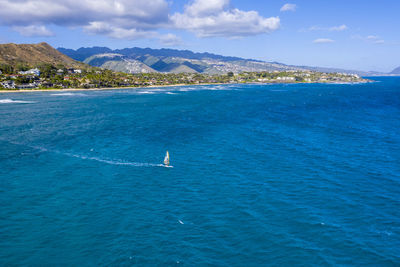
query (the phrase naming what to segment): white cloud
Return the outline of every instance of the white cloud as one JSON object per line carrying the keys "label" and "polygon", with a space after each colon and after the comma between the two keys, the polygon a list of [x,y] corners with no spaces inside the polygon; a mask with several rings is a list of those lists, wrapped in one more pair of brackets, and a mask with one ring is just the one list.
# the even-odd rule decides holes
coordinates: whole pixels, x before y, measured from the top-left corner
{"label": "white cloud", "polygon": [[306,31],[315,31],[322,30],[322,28],[318,26],[313,26],[309,27],[310,28],[303,30]]}
{"label": "white cloud", "polygon": [[230,0],[195,0],[191,5],[187,5],[185,8],[187,14],[195,16],[202,16],[215,15],[219,13],[222,10],[226,9],[229,5]]}
{"label": "white cloud", "polygon": [[245,11],[229,8],[230,0],[186,0],[191,2],[185,6],[184,12],[171,15],[169,11],[169,0],[61,0],[0,0],[0,25],[8,26],[24,35],[35,35],[48,36],[52,33],[48,30],[45,25],[55,25],[63,27],[82,27],[86,33],[104,35],[114,38],[127,39],[150,38],[160,38],[161,35],[156,32],[161,29],[182,29],[191,31],[202,37],[221,36],[231,38],[254,35],[272,32],[280,27],[280,17],[264,17],[255,11]]}
{"label": "white cloud", "polygon": [[281,12],[292,11],[296,11],[297,7],[297,5],[295,4],[286,3],[286,4],[282,6],[280,10]]}
{"label": "white cloud", "polygon": [[370,35],[365,38],[366,40],[375,44],[382,44],[386,42],[378,36],[374,35]]}
{"label": "white cloud", "polygon": [[174,27],[191,31],[195,33],[200,37],[223,37],[234,38],[269,33],[276,30],[280,27],[280,21],[279,17],[274,17],[266,18],[261,16],[255,11],[244,11],[237,9],[229,9],[229,0],[195,0],[189,5],[185,6],[185,9],[183,13],[175,13],[170,17],[174,24]]}
{"label": "white cloud", "polygon": [[181,38],[180,38],[174,34],[168,33],[169,34],[161,35],[159,38],[160,42],[164,45],[169,46],[178,46],[182,44],[182,42]]}
{"label": "white cloud", "polygon": [[47,0],[0,0],[0,25],[10,26],[14,29],[20,32],[25,32],[22,28],[27,28],[31,25],[46,25],[50,24],[62,26],[74,26],[83,27],[87,32],[106,34],[111,37],[120,38],[129,38],[142,37],[144,32],[150,31],[159,27],[164,24],[168,23],[168,16],[169,10],[167,0],[65,0],[61,1]]}
{"label": "white cloud", "polygon": [[374,35],[370,35],[365,38],[368,40],[373,40],[374,41],[378,39],[379,37]]}
{"label": "white cloud", "polygon": [[90,34],[97,34],[106,35],[113,38],[118,39],[126,39],[130,40],[147,38],[148,39],[153,38],[157,35],[156,32],[145,30],[147,31],[140,30],[133,28],[127,28],[119,27],[109,23],[100,21],[89,22],[89,25],[83,27],[85,31]]}
{"label": "white cloud", "polygon": [[334,41],[334,40],[326,38],[317,38],[319,39],[315,39],[313,42],[313,43],[320,44],[333,43]]}
{"label": "white cloud", "polygon": [[364,37],[360,35],[355,35],[351,37],[353,38],[351,39],[361,40],[368,43],[379,44],[383,44],[386,42],[378,36],[376,35],[369,35],[365,37]]}
{"label": "white cloud", "polygon": [[47,37],[54,36],[54,33],[47,29],[45,26],[41,25],[31,25],[27,26],[15,26],[11,28],[24,36],[31,37],[35,36],[40,37]]}
{"label": "white cloud", "polygon": [[344,24],[343,24],[339,26],[334,26],[329,28],[329,31],[344,31],[348,29],[348,27]]}
{"label": "white cloud", "polygon": [[301,32],[316,31],[332,31],[330,32],[336,31],[336,32],[340,31],[344,31],[348,29],[347,25],[343,24],[342,25],[329,27],[325,27],[315,26],[317,25],[312,26],[307,29],[304,29],[300,30]]}
{"label": "white cloud", "polygon": [[112,20],[116,18],[123,18],[131,22],[136,22],[142,25],[151,24],[168,20],[168,3],[164,0],[65,0],[61,1],[47,0],[0,0],[0,19],[4,24],[45,23],[51,23],[61,25],[80,25],[97,20]]}

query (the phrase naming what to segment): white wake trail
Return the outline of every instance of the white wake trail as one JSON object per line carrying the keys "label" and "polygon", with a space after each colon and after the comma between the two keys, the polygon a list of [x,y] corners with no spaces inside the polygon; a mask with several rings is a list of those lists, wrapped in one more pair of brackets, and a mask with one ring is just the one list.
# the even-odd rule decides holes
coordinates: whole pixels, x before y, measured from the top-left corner
{"label": "white wake trail", "polygon": [[112,165],[132,166],[137,167],[169,167],[162,164],[149,163],[135,162],[131,162],[119,160],[111,159],[107,159],[96,157],[81,155],[72,153],[57,151],[59,150],[50,150],[46,148],[42,147],[34,146],[29,146],[31,147],[42,152],[47,152],[54,153],[70,157],[77,158],[84,160],[88,160],[95,161]]}
{"label": "white wake trail", "polygon": [[85,160],[90,160],[108,164],[113,165],[123,165],[127,166],[144,167],[164,167],[164,165],[162,164],[147,163],[133,162],[128,162],[116,160],[104,159],[96,157],[93,157],[75,154],[67,153],[59,153],[68,156]]}

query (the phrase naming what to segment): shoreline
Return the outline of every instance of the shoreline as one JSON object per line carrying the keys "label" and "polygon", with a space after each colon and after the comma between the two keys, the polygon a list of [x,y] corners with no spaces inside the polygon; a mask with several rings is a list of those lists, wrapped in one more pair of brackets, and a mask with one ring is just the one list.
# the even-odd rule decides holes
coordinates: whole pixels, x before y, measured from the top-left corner
{"label": "shoreline", "polygon": [[325,83],[315,82],[306,82],[286,83],[282,82],[274,83],[253,82],[249,83],[211,83],[189,84],[185,84],[163,85],[155,85],[135,87],[113,87],[91,88],[69,88],[61,89],[57,88],[41,89],[23,89],[21,90],[15,89],[8,90],[0,89],[0,93],[15,93],[38,92],[58,92],[65,91],[63,92],[74,91],[93,91],[116,90],[127,89],[134,90],[138,90],[148,88],[163,88],[174,87],[193,86],[216,85],[220,85],[255,84],[269,84],[267,85],[276,84],[355,84],[370,83],[375,81],[368,80],[370,81],[352,82],[329,82]]}

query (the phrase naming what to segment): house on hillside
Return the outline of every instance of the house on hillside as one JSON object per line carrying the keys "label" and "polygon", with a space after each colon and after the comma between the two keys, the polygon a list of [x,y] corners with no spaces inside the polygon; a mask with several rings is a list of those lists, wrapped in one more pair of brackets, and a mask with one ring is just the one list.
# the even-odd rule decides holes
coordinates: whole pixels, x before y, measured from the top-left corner
{"label": "house on hillside", "polygon": [[68,71],[69,74],[81,74],[82,72],[82,70],[80,69],[75,69],[69,68]]}
{"label": "house on hillside", "polygon": [[38,84],[36,83],[30,83],[28,84],[24,84],[16,85],[15,87],[18,89],[33,89],[38,87]]}
{"label": "house on hillside", "polygon": [[19,74],[24,75],[29,75],[40,76],[40,70],[36,68],[32,69],[31,69],[27,71],[22,71],[18,72]]}
{"label": "house on hillside", "polygon": [[13,81],[7,80],[5,81],[0,83],[1,86],[6,89],[15,89],[15,82]]}
{"label": "house on hillside", "polygon": [[277,77],[277,80],[288,81],[295,81],[295,77]]}

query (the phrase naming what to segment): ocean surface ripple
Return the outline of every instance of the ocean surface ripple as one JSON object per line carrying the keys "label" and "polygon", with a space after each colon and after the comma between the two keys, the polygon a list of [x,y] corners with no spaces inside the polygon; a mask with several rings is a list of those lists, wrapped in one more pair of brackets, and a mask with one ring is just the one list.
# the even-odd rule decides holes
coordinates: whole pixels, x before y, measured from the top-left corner
{"label": "ocean surface ripple", "polygon": [[[369,84],[221,85],[112,90],[108,91],[10,93],[0,95],[0,224],[0,266],[7,266],[175,266],[334,266],[339,265],[400,266],[400,78],[375,78],[378,82]],[[166,149],[170,152],[173,168],[161,168]]]}

